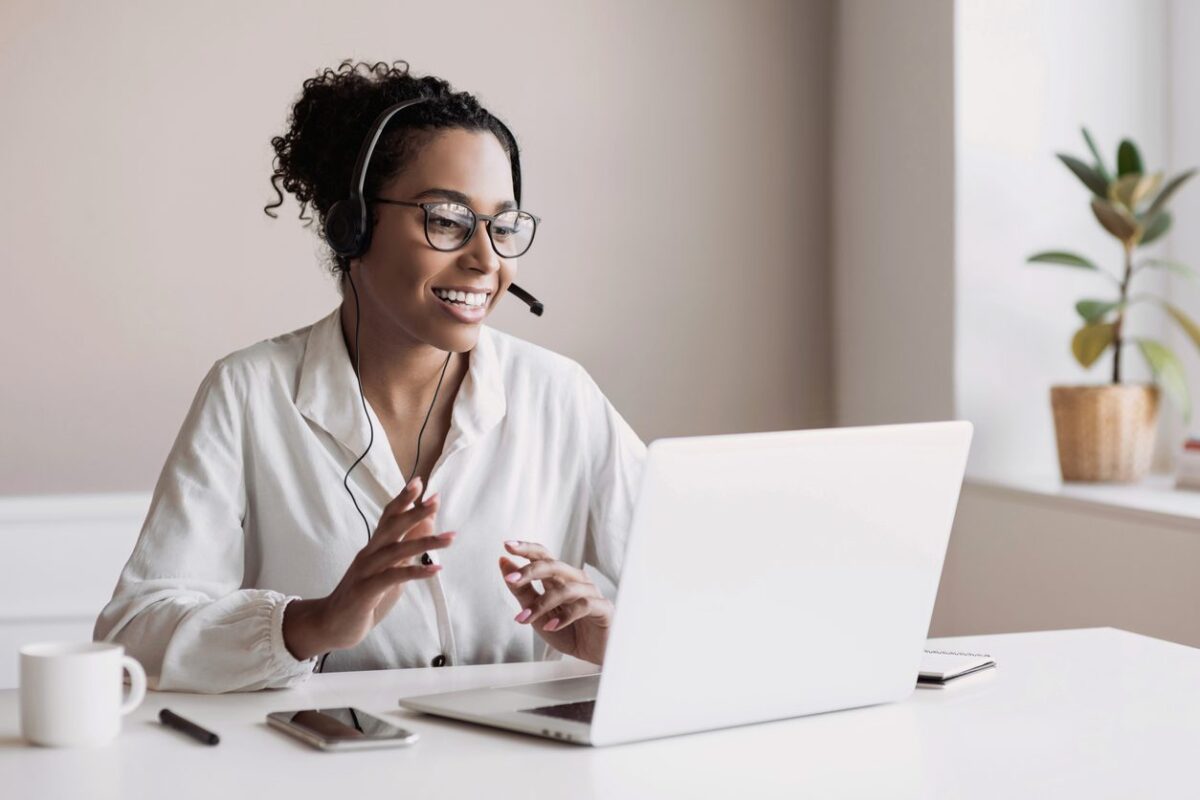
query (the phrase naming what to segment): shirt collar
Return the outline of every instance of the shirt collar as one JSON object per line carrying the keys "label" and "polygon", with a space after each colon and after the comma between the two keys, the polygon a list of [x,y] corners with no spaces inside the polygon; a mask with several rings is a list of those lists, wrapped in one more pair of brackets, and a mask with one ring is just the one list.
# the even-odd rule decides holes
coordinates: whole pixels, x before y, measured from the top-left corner
{"label": "shirt collar", "polygon": [[[311,327],[307,339],[295,402],[300,413],[325,430],[357,456],[367,448],[369,433],[357,380],[342,333],[340,306]],[[450,427],[438,464],[486,433],[502,419],[506,412],[504,385],[493,330],[481,324],[478,340],[468,357],[468,369],[454,402]],[[402,490],[406,479],[396,461],[379,419],[367,401],[367,412],[375,432],[375,440],[362,463],[391,498]]]}

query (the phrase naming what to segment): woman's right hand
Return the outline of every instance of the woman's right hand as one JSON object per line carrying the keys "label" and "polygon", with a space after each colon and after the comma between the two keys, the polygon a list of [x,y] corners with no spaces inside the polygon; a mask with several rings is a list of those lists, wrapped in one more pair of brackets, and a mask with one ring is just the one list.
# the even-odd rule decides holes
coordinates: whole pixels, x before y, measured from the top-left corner
{"label": "woman's right hand", "polygon": [[413,505],[423,489],[418,475],[383,509],[379,523],[368,544],[358,552],[335,589],[326,597],[310,600],[292,600],[285,609],[283,631],[285,646],[300,661],[321,653],[355,646],[385,617],[399,599],[407,581],[431,577],[441,569],[440,565],[421,565],[418,558],[426,551],[448,547],[454,539],[453,531],[433,536],[434,518],[439,502],[436,494],[424,500],[421,505]]}

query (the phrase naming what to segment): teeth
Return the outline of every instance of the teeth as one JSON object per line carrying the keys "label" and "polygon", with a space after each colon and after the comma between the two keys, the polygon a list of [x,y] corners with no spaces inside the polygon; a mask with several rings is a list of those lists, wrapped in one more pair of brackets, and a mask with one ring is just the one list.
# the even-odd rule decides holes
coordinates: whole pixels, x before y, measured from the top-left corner
{"label": "teeth", "polygon": [[484,305],[490,293],[469,293],[456,290],[435,289],[435,294],[441,298],[450,301],[473,307],[478,307]]}

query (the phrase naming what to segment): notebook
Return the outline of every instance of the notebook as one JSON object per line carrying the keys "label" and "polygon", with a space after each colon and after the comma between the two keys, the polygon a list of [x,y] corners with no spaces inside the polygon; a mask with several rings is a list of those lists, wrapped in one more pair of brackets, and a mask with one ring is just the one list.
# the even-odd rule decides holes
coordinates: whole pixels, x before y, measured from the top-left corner
{"label": "notebook", "polygon": [[931,650],[923,650],[917,683],[918,687],[936,688],[958,678],[991,668],[995,668],[995,662],[989,654]]}

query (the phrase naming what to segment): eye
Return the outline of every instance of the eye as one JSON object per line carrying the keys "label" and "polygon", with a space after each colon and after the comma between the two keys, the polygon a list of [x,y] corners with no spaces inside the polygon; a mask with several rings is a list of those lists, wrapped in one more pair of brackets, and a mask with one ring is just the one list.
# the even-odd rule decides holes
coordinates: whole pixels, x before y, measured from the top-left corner
{"label": "eye", "polygon": [[506,238],[521,235],[527,226],[526,220],[517,212],[505,212],[499,216],[493,224],[492,230],[495,236],[501,238]]}

